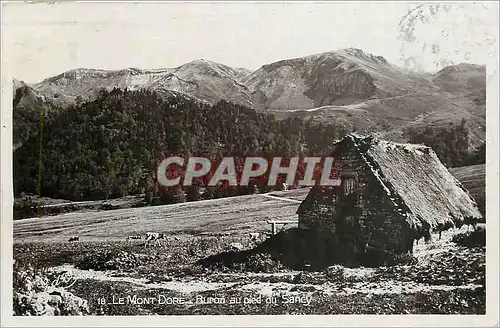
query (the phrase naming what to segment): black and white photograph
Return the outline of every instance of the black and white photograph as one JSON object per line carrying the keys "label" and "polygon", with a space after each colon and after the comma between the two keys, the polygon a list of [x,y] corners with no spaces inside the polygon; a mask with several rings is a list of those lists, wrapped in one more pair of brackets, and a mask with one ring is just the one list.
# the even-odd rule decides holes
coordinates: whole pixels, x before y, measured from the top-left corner
{"label": "black and white photograph", "polygon": [[283,326],[386,325],[390,321],[400,325],[498,326],[498,131],[498,2],[229,2],[32,2],[2,1],[1,218],[2,327],[19,326],[123,325],[204,326]]}

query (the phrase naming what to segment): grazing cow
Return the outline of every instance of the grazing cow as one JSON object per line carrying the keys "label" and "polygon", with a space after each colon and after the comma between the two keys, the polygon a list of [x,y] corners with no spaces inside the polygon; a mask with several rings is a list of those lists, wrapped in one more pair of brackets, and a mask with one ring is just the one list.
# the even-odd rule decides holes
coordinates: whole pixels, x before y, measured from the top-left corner
{"label": "grazing cow", "polygon": [[70,242],[79,241],[79,236],[72,236],[74,237],[70,237],[68,241]]}
{"label": "grazing cow", "polygon": [[149,242],[153,241],[153,245],[155,245],[158,243],[160,243],[160,240],[166,240],[166,236],[162,233],[158,233],[148,232],[146,233],[145,242],[145,246],[146,248],[149,243]]}
{"label": "grazing cow", "polygon": [[140,236],[135,235],[131,235],[127,237],[126,240],[128,242],[129,242],[133,240],[139,240],[143,238]]}

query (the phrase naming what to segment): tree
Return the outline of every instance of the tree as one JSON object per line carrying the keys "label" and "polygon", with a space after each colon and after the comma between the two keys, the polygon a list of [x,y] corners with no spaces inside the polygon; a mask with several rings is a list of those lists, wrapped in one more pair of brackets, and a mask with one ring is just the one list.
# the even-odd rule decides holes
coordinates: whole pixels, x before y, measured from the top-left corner
{"label": "tree", "polygon": [[75,98],[75,102],[76,106],[80,106],[83,102],[83,100],[81,96],[79,95]]}
{"label": "tree", "polygon": [[186,201],[186,198],[184,192],[181,187],[179,185],[171,187],[166,187],[160,190],[160,199],[163,204],[167,204],[182,203]]}
{"label": "tree", "polygon": [[[42,159],[43,177],[41,184],[42,196],[55,197],[76,200],[88,200],[103,197],[118,197],[145,193],[145,200],[148,204],[161,195],[165,203],[183,201],[184,193],[177,190],[165,189],[157,184],[155,172],[161,160],[167,156],[193,154],[197,156],[245,156],[249,155],[265,157],[302,155],[302,145],[310,146],[303,156],[314,149],[319,152],[327,152],[336,134],[336,127],[330,124],[321,124],[311,121],[305,125],[300,119],[275,120],[274,116],[256,112],[255,110],[223,101],[213,106],[182,98],[163,98],[147,90],[123,92],[117,89],[110,91],[103,90],[95,101],[83,102],[78,106],[74,105],[59,111],[58,115],[44,126],[42,142],[43,155]],[[34,193],[37,187],[38,157],[41,135],[34,135],[14,152],[14,190],[16,195],[23,191]],[[246,188],[208,188],[203,197],[222,197],[251,192]],[[195,190],[186,189],[188,200],[198,199]],[[151,174],[152,182],[145,183],[145,174]],[[209,181],[201,180],[200,188],[206,188]],[[124,172],[128,177],[119,177]],[[260,186],[261,191],[268,187]]]}
{"label": "tree", "polygon": [[186,187],[186,199],[188,202],[191,201],[195,201],[200,200],[200,190],[199,186],[195,185],[191,185],[191,186]]}

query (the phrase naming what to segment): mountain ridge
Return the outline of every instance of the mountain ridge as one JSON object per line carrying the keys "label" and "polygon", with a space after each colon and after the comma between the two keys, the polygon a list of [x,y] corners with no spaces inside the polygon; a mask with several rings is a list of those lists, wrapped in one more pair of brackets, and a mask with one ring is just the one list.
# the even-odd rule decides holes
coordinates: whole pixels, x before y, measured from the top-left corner
{"label": "mountain ridge", "polygon": [[29,98],[22,103],[41,102],[64,107],[77,101],[84,102],[95,100],[102,88],[110,91],[114,88],[133,90],[147,89],[170,96],[181,96],[213,104],[223,100],[263,111],[274,113],[279,117],[298,116],[315,121],[339,122],[354,130],[380,133],[395,141],[404,140],[404,129],[424,127],[428,125],[441,126],[458,123],[462,119],[468,120],[474,133],[472,142],[475,146],[485,140],[485,119],[486,75],[485,66],[463,63],[446,67],[435,73],[421,73],[411,72],[390,63],[382,56],[374,55],[355,48],[348,48],[283,60],[263,65],[253,72],[243,68],[235,68],[205,59],[197,59],[173,68],[144,69],[128,68],[117,70],[88,69],[80,68],[67,71],[34,84],[24,84],[23,88],[30,88]]}

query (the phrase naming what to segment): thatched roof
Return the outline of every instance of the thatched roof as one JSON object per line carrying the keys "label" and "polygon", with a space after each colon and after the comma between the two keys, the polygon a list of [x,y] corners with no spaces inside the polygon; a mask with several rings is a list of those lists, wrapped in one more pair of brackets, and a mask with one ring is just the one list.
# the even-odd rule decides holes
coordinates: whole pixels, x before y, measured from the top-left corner
{"label": "thatched roof", "polygon": [[422,145],[394,143],[370,137],[365,137],[355,134],[350,134],[338,143],[339,146],[347,142],[355,147],[364,160],[379,183],[393,202],[395,208],[405,216],[410,227],[417,230],[426,229],[436,230],[448,228],[452,226],[474,221],[482,218],[477,205],[468,192],[440,161],[434,151],[429,147]]}

